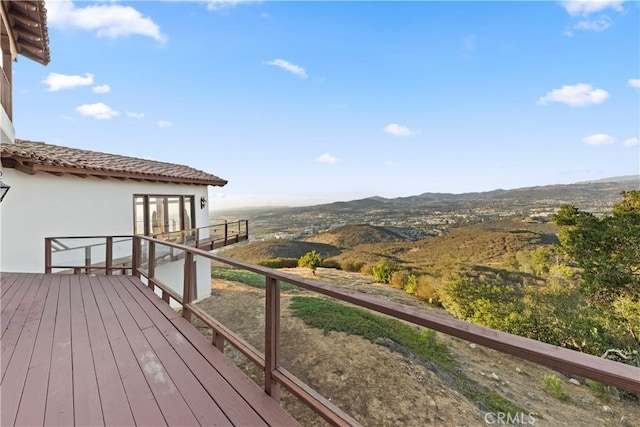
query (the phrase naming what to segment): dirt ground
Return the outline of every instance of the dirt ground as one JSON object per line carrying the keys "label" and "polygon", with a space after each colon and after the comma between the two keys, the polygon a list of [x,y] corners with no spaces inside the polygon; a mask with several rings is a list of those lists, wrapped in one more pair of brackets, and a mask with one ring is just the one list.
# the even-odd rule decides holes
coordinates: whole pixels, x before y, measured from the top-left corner
{"label": "dirt ground", "polygon": [[[506,419],[478,408],[426,367],[398,353],[360,337],[334,332],[325,335],[321,330],[306,326],[301,320],[290,316],[289,305],[292,296],[311,293],[296,290],[281,293],[281,362],[284,367],[365,426],[420,426],[427,425],[462,426],[507,425]],[[541,366],[439,333],[438,338],[448,345],[461,368],[471,378],[495,391],[527,411],[511,421],[510,425],[565,426],[640,426],[640,405],[621,400],[612,394],[608,400],[595,397],[587,387],[569,382],[570,378]],[[233,282],[217,279],[212,281],[212,296],[200,302],[200,306],[260,351],[264,351],[264,291]],[[320,268],[314,278],[309,269],[283,269],[289,273],[316,279],[390,300],[432,311],[439,310],[400,290],[371,282],[368,276],[331,269]],[[283,392],[282,405],[305,426],[325,425],[324,421],[291,395]],[[559,400],[544,392],[543,377],[552,373],[561,378],[569,395],[566,401]],[[225,353],[260,385],[262,381],[262,372],[233,348],[227,347]],[[201,327],[201,333],[210,336],[210,329]]]}

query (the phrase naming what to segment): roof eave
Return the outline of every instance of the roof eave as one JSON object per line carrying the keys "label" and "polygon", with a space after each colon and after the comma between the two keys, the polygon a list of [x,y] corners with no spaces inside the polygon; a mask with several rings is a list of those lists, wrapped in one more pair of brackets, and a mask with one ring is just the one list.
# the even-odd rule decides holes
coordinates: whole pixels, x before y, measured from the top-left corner
{"label": "roof eave", "polygon": [[216,186],[223,187],[229,182],[225,180],[202,179],[194,178],[182,178],[151,174],[103,170],[104,169],[78,168],[62,166],[45,165],[34,163],[25,158],[11,157],[2,157],[2,166],[9,168],[13,168],[27,174],[32,175],[38,172],[47,172],[56,175],[61,175],[65,174],[86,177],[111,178],[121,180],[128,180],[154,182],[159,183]]}
{"label": "roof eave", "polygon": [[50,54],[47,21],[47,11],[43,0],[30,0],[32,1],[7,2],[6,12],[12,21],[12,29],[19,54],[43,65],[47,65],[50,61]]}

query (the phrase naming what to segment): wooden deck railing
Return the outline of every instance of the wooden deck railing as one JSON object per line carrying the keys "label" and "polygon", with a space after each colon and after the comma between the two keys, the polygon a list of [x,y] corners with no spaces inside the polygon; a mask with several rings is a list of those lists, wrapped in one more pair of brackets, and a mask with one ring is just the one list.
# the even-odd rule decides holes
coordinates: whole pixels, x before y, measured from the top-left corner
{"label": "wooden deck railing", "polygon": [[[125,255],[120,254],[113,259],[113,245],[124,241],[131,240],[132,236],[84,236],[82,237],[65,237],[45,238],[45,272],[50,273],[55,269],[71,270],[76,274],[85,274],[98,273],[111,274],[118,273],[125,274],[132,271],[132,251]],[[225,221],[221,223],[202,227],[179,231],[157,234],[151,237],[165,242],[194,247],[203,250],[211,250],[243,241],[248,240],[248,220],[239,220],[231,222]],[[58,263],[54,266],[53,255],[68,253],[78,250],[84,250],[84,262],[83,266],[62,264]],[[174,261],[183,257],[182,251],[174,251],[174,247],[170,247],[168,253],[155,258],[156,263],[164,261]],[[88,239],[101,240],[101,242],[76,246],[68,246],[65,241]],[[96,257],[96,252],[106,254]],[[106,260],[96,263],[96,258]]]}
{"label": "wooden deck railing", "polygon": [[248,239],[249,227],[247,220],[239,220],[228,223],[226,220],[220,223],[192,229],[155,234],[151,237],[161,240],[165,240],[194,247],[205,250],[211,250],[222,247]]}
{"label": "wooden deck railing", "polygon": [[12,90],[11,83],[5,73],[4,69],[0,68],[0,103],[6,112],[10,120],[12,120]]}
{"label": "wooden deck railing", "polygon": [[[274,399],[279,401],[281,387],[285,388],[333,425],[359,425],[359,423],[281,366],[279,361],[280,309],[280,283],[285,282],[342,301],[372,310],[509,354],[526,360],[587,378],[640,395],[640,372],[639,368],[480,326],[435,313],[430,313],[402,304],[383,300],[361,293],[336,287],[329,284],[311,280],[214,254],[195,248],[142,236],[132,236],[132,272],[136,277],[145,278],[149,287],[161,289],[163,301],[169,302],[171,298],[182,306],[182,315],[189,321],[194,314],[213,330],[213,345],[223,352],[225,341],[235,347],[264,371],[264,390]],[[193,261],[196,256],[205,258],[265,276],[266,292],[264,354],[259,351],[194,304],[193,285],[194,276]],[[155,253],[158,246],[167,246],[184,252],[185,261],[181,295],[155,277]],[[142,265],[144,245],[146,252],[146,270]]]}

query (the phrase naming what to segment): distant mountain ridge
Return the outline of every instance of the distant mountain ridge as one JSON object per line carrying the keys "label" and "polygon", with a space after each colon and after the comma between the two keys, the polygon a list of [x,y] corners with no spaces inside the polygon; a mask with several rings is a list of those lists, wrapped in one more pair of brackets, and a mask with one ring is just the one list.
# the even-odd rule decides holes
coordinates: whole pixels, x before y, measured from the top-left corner
{"label": "distant mountain ridge", "polygon": [[565,203],[580,205],[591,200],[607,200],[611,205],[614,199],[618,199],[623,190],[640,190],[640,176],[624,176],[603,179],[598,181],[569,184],[562,184],[528,187],[506,190],[500,189],[484,192],[473,192],[456,194],[450,193],[436,193],[426,192],[418,195],[393,198],[387,198],[376,196],[356,200],[335,202],[327,204],[293,208],[289,208],[290,212],[301,212],[313,210],[317,212],[328,211],[359,211],[376,209],[407,208],[413,208],[444,204],[501,204],[518,206],[535,205],[543,204],[553,206]]}
{"label": "distant mountain ridge", "polygon": [[536,200],[545,200],[552,199],[566,203],[577,204],[583,199],[593,197],[619,198],[620,192],[624,190],[640,190],[640,175],[628,175],[581,182],[570,184],[558,184],[510,189],[499,189],[483,192],[451,193],[441,193],[427,192],[412,196],[389,198],[374,196],[347,201],[338,201],[324,204],[294,207],[282,206],[268,206],[235,208],[214,212],[214,215],[226,214],[233,216],[263,214],[267,212],[280,213],[284,211],[299,213],[307,211],[344,211],[355,210],[360,211],[374,209],[388,209],[392,206],[403,208],[411,205],[416,206],[452,202],[471,202],[502,201],[507,202],[518,201],[530,204]]}

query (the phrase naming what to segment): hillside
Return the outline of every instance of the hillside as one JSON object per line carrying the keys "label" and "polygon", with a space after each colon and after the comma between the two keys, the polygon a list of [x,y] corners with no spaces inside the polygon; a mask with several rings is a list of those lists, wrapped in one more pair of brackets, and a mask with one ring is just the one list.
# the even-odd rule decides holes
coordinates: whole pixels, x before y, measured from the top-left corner
{"label": "hillside", "polygon": [[[282,366],[366,426],[486,426],[485,417],[488,410],[480,408],[478,403],[463,396],[459,387],[430,364],[422,362],[411,352],[389,339],[372,342],[360,336],[314,328],[292,315],[290,304],[296,295],[313,295],[299,289],[281,293],[281,344],[279,356]],[[636,402],[624,401],[614,394],[597,394],[582,382],[548,368],[443,334],[437,333],[438,341],[448,346],[461,371],[474,381],[520,406],[534,417],[530,425],[551,426],[611,426],[628,427],[640,424],[640,407]],[[215,278],[212,282],[212,297],[198,302],[198,306],[212,315],[260,351],[264,351],[264,291],[235,282]],[[446,315],[445,311],[434,307],[400,290],[387,285],[372,283],[369,276],[322,268],[313,276],[309,269],[285,269],[289,273],[369,295],[385,300],[404,304],[432,313]],[[288,393],[283,393],[281,404],[305,426],[327,426],[325,422]],[[224,353],[260,385],[265,374],[238,351],[228,347]],[[544,377],[554,375],[560,378],[570,396],[564,400],[553,397],[545,388]],[[212,339],[210,328],[196,320],[195,324],[208,339]],[[238,316],[238,306],[246,315]]]}
{"label": "hillside", "polygon": [[370,263],[383,259],[408,267],[422,269],[460,263],[489,266],[501,264],[505,254],[510,253],[514,254],[520,251],[533,249],[539,245],[557,243],[556,228],[552,223],[532,223],[515,218],[492,222],[489,222],[456,228],[446,235],[413,242],[398,242],[352,245],[331,259],[341,263],[345,261],[358,261]]}
{"label": "hillside", "polygon": [[493,266],[501,263],[505,254],[533,249],[539,245],[557,243],[556,228],[552,223],[526,221],[520,218],[511,218],[455,228],[444,236],[434,237],[416,241],[409,241],[383,227],[364,225],[340,227],[311,236],[304,241],[297,241],[278,239],[250,243],[233,247],[223,250],[220,254],[256,263],[278,258],[298,258],[314,249],[325,258],[341,264],[345,262],[368,264],[375,263],[383,259],[411,268],[422,269],[438,267],[461,262],[474,265]]}
{"label": "hillside", "polygon": [[334,229],[311,236],[305,239],[308,242],[314,242],[327,244],[342,248],[349,248],[364,244],[397,242],[407,240],[398,234],[383,227],[364,224],[359,225],[350,225],[338,227]]}
{"label": "hillside", "polygon": [[257,242],[230,247],[220,251],[220,255],[226,256],[257,264],[269,260],[279,258],[298,258],[308,252],[315,250],[325,258],[337,255],[341,251],[336,247],[329,244],[298,241],[294,241],[282,239],[276,239],[272,240]]}

